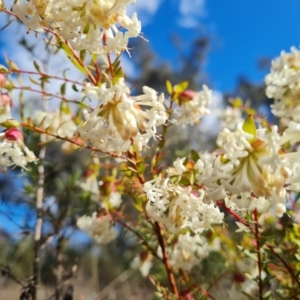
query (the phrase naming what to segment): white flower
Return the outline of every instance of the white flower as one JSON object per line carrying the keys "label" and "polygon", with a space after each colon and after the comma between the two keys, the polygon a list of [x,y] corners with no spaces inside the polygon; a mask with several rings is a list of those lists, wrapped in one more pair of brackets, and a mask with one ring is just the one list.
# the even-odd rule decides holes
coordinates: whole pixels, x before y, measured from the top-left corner
{"label": "white flower", "polygon": [[115,191],[116,192],[111,192],[108,197],[108,201],[107,202],[103,201],[101,204],[101,207],[106,208],[104,209],[115,208],[119,208],[122,202],[122,198],[120,193]]}
{"label": "white flower", "polygon": [[83,216],[77,219],[77,226],[82,230],[84,231],[94,239],[98,243],[102,245],[103,245],[107,244],[113,240],[117,237],[117,232],[114,228],[112,223],[112,219],[107,215],[97,216],[97,212],[93,213],[92,217],[87,216]]}
{"label": "white flower", "polygon": [[282,50],[280,57],[279,57],[272,61],[272,66],[270,74],[266,75],[265,81],[267,86],[266,93],[269,98],[274,98],[274,103],[271,107],[274,115],[280,117],[289,118],[300,122],[300,103],[299,99],[300,87],[300,51],[292,46],[290,53],[286,53]]}
{"label": "white flower", "polygon": [[214,154],[205,153],[201,154],[201,158],[197,161],[194,167],[195,171],[197,172],[195,176],[196,181],[198,185],[202,186],[205,191],[207,196],[212,200],[217,200],[224,199],[226,196],[223,186],[219,184],[219,179],[222,177],[223,173],[218,170],[216,162],[219,162]]}
{"label": "white flower", "polygon": [[228,106],[224,109],[218,109],[216,113],[220,120],[223,128],[227,128],[230,130],[234,130],[237,126],[237,125],[243,121],[242,116],[242,112],[239,108],[231,107],[233,106]]}
{"label": "white flower", "polygon": [[147,277],[153,264],[152,261],[152,255],[146,252],[144,252],[139,255],[135,257],[131,264],[131,267],[134,269],[139,269],[143,277]]}
{"label": "white flower", "polygon": [[[99,101],[98,106],[91,113],[84,111],[86,121],[81,124],[78,128],[79,135],[85,142],[90,143],[100,150],[110,152],[125,152],[130,148],[131,144],[135,144],[140,151],[147,143],[151,137],[156,138],[156,127],[165,123],[167,116],[163,103],[163,94],[159,98],[154,90],[147,87],[143,88],[144,94],[139,96],[130,97],[130,90],[125,84],[122,77],[117,84],[108,89],[105,84],[98,87],[87,85],[84,91],[85,94],[89,94],[95,96]],[[141,107],[145,107],[144,111]]]}
{"label": "white flower", "polygon": [[189,228],[195,232],[201,233],[204,230],[208,229],[213,224],[219,224],[223,222],[224,215],[218,210],[220,209],[211,202],[207,204],[203,201],[205,194],[204,190],[193,191],[190,187],[182,187],[171,182],[170,178],[162,179],[160,176],[154,179],[145,183],[143,187],[148,199],[146,209],[150,217],[156,221],[162,222],[170,232],[179,232],[185,228]]}
{"label": "white flower", "polygon": [[17,128],[12,128],[0,133],[0,165],[2,170],[5,170],[6,167],[13,166],[18,166],[26,170],[26,165],[31,162],[35,162],[36,160],[34,153],[27,148],[23,141],[23,135]]}
{"label": "white flower", "polygon": [[185,234],[180,234],[176,243],[173,247],[168,247],[167,249],[169,256],[171,265],[176,268],[180,268],[184,270],[190,271],[194,266],[200,263],[202,259],[208,256],[209,252],[209,245],[206,239],[198,234],[193,235],[189,232]]}
{"label": "white flower", "polygon": [[[33,121],[37,126],[55,135],[57,135],[63,138],[72,138],[77,129],[76,125],[72,118],[72,114],[58,111],[49,112],[37,110],[34,115]],[[46,139],[51,139],[54,137],[46,136]]]}
{"label": "white flower", "polygon": [[[139,36],[141,29],[141,24],[134,13],[131,19],[126,15],[126,8],[128,4],[136,2],[132,0],[36,0],[25,1],[21,0],[16,0],[12,6],[12,10],[27,27],[31,30],[43,31],[43,27],[48,27],[71,44],[74,49],[78,51],[84,49],[89,52],[99,54],[105,54],[111,52],[118,53],[126,49],[129,38]],[[118,30],[121,24],[123,30]]]}
{"label": "white flower", "polygon": [[173,163],[174,167],[175,168],[171,168],[167,169],[167,172],[169,176],[176,175],[180,175],[186,171],[187,169],[183,164],[186,159],[185,157],[183,158],[177,158],[175,162]]}
{"label": "white flower", "polygon": [[207,108],[211,101],[212,97],[212,91],[205,85],[203,85],[203,90],[199,92],[196,92],[188,90],[182,93],[181,96],[185,99],[180,103],[180,107],[175,113],[176,117],[172,120],[176,125],[181,126],[187,124],[193,125],[199,121],[202,116],[210,113],[210,110]]}
{"label": "white flower", "polygon": [[[280,150],[279,138],[276,126],[272,128],[272,132],[265,129],[258,129],[255,135],[244,132],[240,124],[234,132],[224,129],[216,141],[224,154],[217,157],[214,167],[220,170],[216,174],[215,180],[219,180],[220,184],[224,186],[227,192],[230,196],[230,200],[235,203],[237,209],[248,209],[259,208],[264,212],[267,208],[269,200],[276,207],[280,204],[285,204],[286,200],[286,194],[285,183],[290,173],[285,165],[286,156]],[[232,205],[229,201],[227,205]]]}
{"label": "white flower", "polygon": [[0,123],[2,123],[12,118],[11,111],[12,101],[8,95],[0,93]]}
{"label": "white flower", "polygon": [[300,124],[292,121],[290,122],[289,122],[288,126],[283,133],[283,135],[280,140],[280,144],[285,144],[285,143],[289,142],[293,145],[299,142],[300,140]]}

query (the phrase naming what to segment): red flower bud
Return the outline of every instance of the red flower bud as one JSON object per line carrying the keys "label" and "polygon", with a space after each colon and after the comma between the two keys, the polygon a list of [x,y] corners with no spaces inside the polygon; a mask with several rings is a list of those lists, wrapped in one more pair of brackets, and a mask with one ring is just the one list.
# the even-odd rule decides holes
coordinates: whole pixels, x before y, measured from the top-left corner
{"label": "red flower bud", "polygon": [[192,90],[185,90],[184,92],[180,93],[179,98],[178,96],[179,102],[179,104],[183,104],[185,102],[191,101],[193,98],[196,92]]}
{"label": "red flower bud", "polygon": [[23,136],[22,132],[18,129],[16,128],[12,128],[5,131],[5,138],[11,141],[15,141],[19,140],[23,141]]}

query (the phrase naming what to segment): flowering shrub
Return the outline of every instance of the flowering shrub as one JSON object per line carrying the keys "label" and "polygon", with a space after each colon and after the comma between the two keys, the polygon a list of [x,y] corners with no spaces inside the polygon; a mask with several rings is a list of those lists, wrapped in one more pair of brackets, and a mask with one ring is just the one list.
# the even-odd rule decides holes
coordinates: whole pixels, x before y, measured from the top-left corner
{"label": "flowering shrub", "polygon": [[[298,299],[300,292],[299,214],[300,170],[299,142],[300,138],[300,103],[298,98],[300,89],[300,51],[294,48],[273,61],[270,73],[266,78],[266,95],[274,100],[270,111],[280,119],[278,124],[270,124],[253,109],[236,100],[227,109],[215,111],[222,128],[216,139],[216,149],[208,153],[199,153],[190,148],[187,154],[176,158],[171,166],[166,165],[166,143],[170,129],[175,127],[178,132],[185,126],[192,126],[200,122],[203,116],[215,112],[208,107],[213,100],[213,91],[205,85],[198,91],[189,90],[187,81],[174,84],[166,82],[166,95],[147,86],[143,86],[143,93],[137,95],[126,79],[126,69],[121,68],[122,52],[135,53],[128,46],[129,39],[141,36],[141,24],[135,12],[129,17],[125,10],[135,0],[31,0],[27,1],[17,0],[9,8],[1,0],[1,14],[19,21],[26,26],[29,34],[43,37],[47,47],[52,51],[64,53],[72,66],[83,75],[76,81],[64,72],[54,75],[35,60],[33,70],[22,70],[7,57],[6,65],[0,66],[0,123],[2,130],[0,137],[0,170],[18,167],[26,174],[25,194],[35,210],[33,240],[33,273],[31,278],[22,288],[21,299],[39,299],[40,259],[44,247],[56,247],[55,284],[55,299],[73,291],[68,285],[76,270],[64,270],[61,250],[69,229],[85,232],[101,249],[118,238],[123,230],[132,236],[129,242],[135,245],[135,253],[131,256],[130,269],[137,269],[154,284],[156,297],[166,299]],[[66,162],[70,156],[72,164],[84,159],[83,168],[69,179],[64,173],[55,184],[50,179],[57,174],[58,164],[52,170],[47,164],[47,151],[62,149]],[[27,91],[41,96],[42,106],[22,99]],[[59,93],[52,92],[52,82],[62,82]],[[78,100],[70,100],[65,91],[71,87]],[[60,102],[55,108],[49,108],[51,98]],[[2,274],[13,276],[8,269],[1,265]],[[30,86],[22,84],[23,78],[29,79]],[[16,107],[19,115],[12,113],[12,107]],[[43,227],[43,223],[52,229],[48,232]],[[55,207],[49,204],[51,199],[56,203]]]}

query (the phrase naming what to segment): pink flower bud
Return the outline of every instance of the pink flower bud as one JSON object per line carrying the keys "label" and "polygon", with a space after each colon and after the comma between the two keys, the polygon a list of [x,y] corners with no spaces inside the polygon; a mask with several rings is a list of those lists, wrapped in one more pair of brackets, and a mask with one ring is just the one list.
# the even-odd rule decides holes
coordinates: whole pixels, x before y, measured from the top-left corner
{"label": "pink flower bud", "polygon": [[191,101],[193,98],[196,92],[192,90],[185,90],[184,92],[180,93],[179,98],[179,104],[181,104],[185,102]]}
{"label": "pink flower bud", "polygon": [[19,129],[15,128],[12,128],[5,131],[5,137],[7,140],[14,141],[20,140],[23,141],[23,135],[21,131]]}
{"label": "pink flower bud", "polygon": [[5,74],[0,73],[0,88],[3,88],[5,86],[6,78],[4,75]]}
{"label": "pink flower bud", "polygon": [[9,104],[11,108],[12,106],[12,101],[10,97],[9,98],[8,94],[1,94],[0,97],[0,105],[4,105],[2,106]]}

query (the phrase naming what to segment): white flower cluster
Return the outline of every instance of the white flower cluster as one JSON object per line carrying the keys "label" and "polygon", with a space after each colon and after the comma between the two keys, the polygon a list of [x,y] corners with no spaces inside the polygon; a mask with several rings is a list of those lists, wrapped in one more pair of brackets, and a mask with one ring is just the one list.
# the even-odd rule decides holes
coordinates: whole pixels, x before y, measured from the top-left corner
{"label": "white flower cluster", "polygon": [[217,110],[216,113],[221,122],[221,126],[224,128],[228,128],[230,130],[234,130],[237,126],[239,123],[243,121],[242,117],[242,113],[241,109],[230,106],[225,107],[227,108],[221,110]]}
{"label": "white flower cluster", "polygon": [[169,256],[171,265],[175,268],[179,269],[179,268],[184,270],[189,271],[195,266],[201,262],[203,258],[207,257],[211,251],[216,251],[220,249],[220,244],[219,240],[215,239],[213,243],[209,243],[206,238],[197,234],[193,235],[189,232],[187,233],[179,235],[175,245],[172,247],[167,247],[167,251]]}
{"label": "white flower cluster", "polygon": [[[66,113],[62,111],[57,111],[49,112],[37,110],[33,119],[34,124],[39,127],[51,133],[59,136],[63,138],[72,138],[77,129],[77,126],[73,120],[71,113]],[[54,139],[50,136],[46,136],[46,139]]]}
{"label": "white flower cluster", "polygon": [[27,148],[23,141],[23,135],[17,128],[12,128],[0,133],[0,167],[3,172],[7,167],[12,166],[18,166],[26,170],[26,165],[31,162],[35,162],[36,160],[34,153]]}
{"label": "white flower cluster", "polygon": [[83,216],[77,219],[77,226],[82,230],[84,231],[90,236],[99,244],[103,245],[107,244],[113,240],[117,237],[117,232],[113,226],[112,221],[112,220],[109,215],[107,215],[97,216],[97,212],[93,213],[92,217],[87,216]]}
{"label": "white flower cluster", "polygon": [[300,122],[300,100],[299,96],[300,92],[300,51],[292,46],[290,54],[283,51],[279,57],[272,61],[272,66],[270,74],[266,75],[265,81],[267,86],[266,93],[269,98],[274,98],[275,101],[273,105],[271,105],[272,111],[275,116],[289,118]]}
{"label": "white flower cluster", "polygon": [[226,128],[222,130],[217,139],[217,144],[220,148],[218,155],[200,159],[195,166],[197,183],[203,187],[212,199],[225,199],[228,207],[241,211],[251,211],[256,208],[261,212],[267,212],[273,203],[277,214],[280,216],[285,212],[286,192],[285,184],[290,173],[286,164],[286,157],[280,150],[280,138],[277,132],[277,128],[275,125],[269,132],[266,128],[257,130],[256,133],[251,134],[243,130],[243,125],[241,122],[237,127],[235,131],[231,132]]}
{"label": "white flower cluster", "polygon": [[91,200],[98,203],[100,202],[101,207],[107,210],[111,208],[119,208],[122,202],[122,198],[120,192],[109,189],[111,190],[108,196],[104,196],[100,194],[101,187],[103,184],[103,182],[99,182],[96,175],[96,172],[93,172],[82,181],[78,182],[78,184],[82,189],[82,190],[87,192],[91,194]]}
{"label": "white flower cluster", "polygon": [[152,255],[147,252],[142,252],[141,254],[135,257],[131,264],[131,267],[134,269],[139,269],[140,272],[143,277],[147,277],[153,264],[152,261]]}
{"label": "white flower cluster", "polygon": [[180,97],[183,98],[183,101],[180,101],[180,109],[175,112],[175,117],[172,121],[179,126],[186,124],[194,125],[199,121],[201,117],[210,113],[210,110],[207,108],[211,101],[212,97],[212,91],[205,85],[203,85],[203,90],[199,92],[195,92],[190,90],[183,92]]}
{"label": "white flower cluster", "polygon": [[143,87],[143,95],[130,97],[130,89],[126,86],[123,77],[113,87],[107,88],[105,83],[99,87],[88,85],[84,89],[85,94],[95,96],[99,101],[98,106],[92,112],[84,111],[86,121],[79,125],[78,130],[79,135],[86,143],[90,143],[99,150],[119,153],[126,152],[133,143],[140,150],[145,146],[152,137],[156,137],[157,130],[156,127],[165,123],[167,119],[167,116],[163,102],[164,97],[163,94],[158,97],[156,91],[148,87]]}
{"label": "white flower cluster", "polygon": [[[50,28],[61,37],[70,43],[73,48],[78,51],[85,50],[91,53],[102,54],[111,52],[118,53],[126,49],[129,38],[136,37],[140,34],[141,28],[141,24],[135,12],[130,19],[126,14],[126,8],[128,4],[136,2],[133,0],[32,0],[26,1],[20,0],[16,0],[12,6],[12,10],[28,28],[30,30],[42,31],[44,27]],[[121,25],[123,29],[120,30]]]}
{"label": "white flower cluster", "polygon": [[193,190],[191,186],[182,186],[176,183],[173,183],[171,177],[163,178],[159,175],[158,177],[144,184],[143,189],[147,196],[148,200],[146,207],[146,209],[150,217],[156,221],[162,222],[170,232],[179,232],[185,228],[190,228],[193,232],[200,233],[209,228],[214,224],[222,224],[224,215],[219,209],[211,200],[206,199],[204,189]]}

